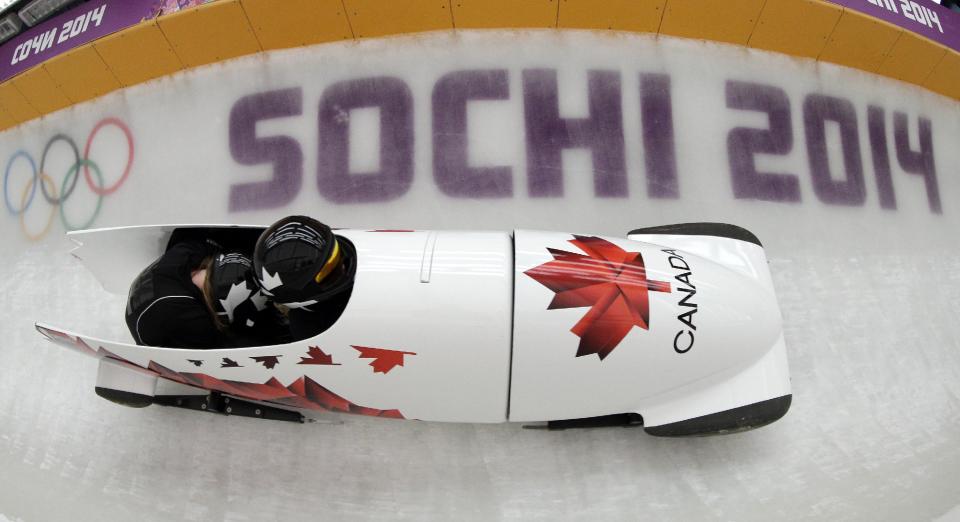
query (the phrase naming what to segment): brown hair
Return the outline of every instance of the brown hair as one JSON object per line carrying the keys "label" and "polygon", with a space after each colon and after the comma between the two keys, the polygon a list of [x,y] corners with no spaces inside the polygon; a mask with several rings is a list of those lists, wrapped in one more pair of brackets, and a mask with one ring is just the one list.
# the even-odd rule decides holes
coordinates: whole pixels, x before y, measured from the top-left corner
{"label": "brown hair", "polygon": [[217,330],[224,332],[228,327],[227,323],[223,320],[221,316],[216,313],[213,298],[214,300],[211,278],[212,272],[211,268],[213,264],[214,256],[206,256],[196,270],[206,270],[203,285],[202,292],[205,304]]}

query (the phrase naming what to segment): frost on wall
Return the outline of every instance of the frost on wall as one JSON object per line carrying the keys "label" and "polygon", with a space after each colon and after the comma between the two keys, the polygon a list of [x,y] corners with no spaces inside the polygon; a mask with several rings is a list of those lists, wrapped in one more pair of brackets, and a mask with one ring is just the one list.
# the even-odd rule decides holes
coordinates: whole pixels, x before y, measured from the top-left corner
{"label": "frost on wall", "polygon": [[763,227],[768,215],[791,216],[801,224],[811,215],[899,215],[907,222],[945,218],[957,188],[947,169],[960,162],[954,142],[958,134],[957,103],[920,89],[849,69],[715,44],[645,36],[551,32],[465,32],[325,45],[248,57],[189,71],[62,111],[4,134],[6,226],[19,237],[38,238],[67,229],[165,222],[265,222],[287,213],[305,212],[340,226],[512,228],[516,226],[618,232],[656,220],[731,220]]}

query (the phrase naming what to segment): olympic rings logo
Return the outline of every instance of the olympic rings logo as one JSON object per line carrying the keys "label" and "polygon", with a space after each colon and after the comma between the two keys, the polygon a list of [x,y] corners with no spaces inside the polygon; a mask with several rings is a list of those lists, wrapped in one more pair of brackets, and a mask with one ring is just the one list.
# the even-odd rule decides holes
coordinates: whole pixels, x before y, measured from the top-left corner
{"label": "olympic rings logo", "polygon": [[[58,212],[64,228],[68,231],[89,228],[96,220],[101,209],[103,197],[114,193],[126,180],[129,175],[134,159],[134,142],[132,134],[128,126],[117,118],[108,117],[100,120],[94,127],[87,138],[82,157],[75,141],[66,134],[56,134],[46,144],[40,159],[39,168],[33,157],[26,151],[22,149],[16,151],[7,162],[3,180],[4,203],[11,216],[18,216],[23,234],[30,240],[37,240],[45,236],[49,230]],[[91,147],[98,133],[106,126],[114,126],[123,132],[127,142],[128,156],[126,164],[119,178],[109,186],[104,186],[104,177],[99,165],[90,158]],[[96,207],[91,216],[82,224],[70,223],[64,210],[65,205],[77,187],[81,169],[87,185],[97,197]],[[52,147],[59,142],[63,142],[72,150],[74,161],[64,174],[58,190],[56,181],[47,173],[46,164],[48,155]],[[42,229],[38,232],[28,231],[24,216],[32,204],[36,195],[38,186],[45,201],[50,204],[51,210]],[[30,180],[21,191],[11,191],[9,185],[10,174],[18,160],[29,163],[32,174]]]}

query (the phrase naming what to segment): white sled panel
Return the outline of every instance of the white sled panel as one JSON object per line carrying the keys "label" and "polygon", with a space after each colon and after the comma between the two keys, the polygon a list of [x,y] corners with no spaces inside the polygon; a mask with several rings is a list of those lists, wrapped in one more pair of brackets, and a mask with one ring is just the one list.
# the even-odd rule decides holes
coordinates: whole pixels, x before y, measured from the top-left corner
{"label": "white sled panel", "polygon": [[[336,232],[354,242],[358,255],[356,282],[348,306],[336,324],[315,338],[289,344],[249,348],[202,350],[146,347],[107,341],[38,324],[40,332],[57,343],[96,357],[112,357],[157,372],[161,378],[254,400],[270,401],[288,407],[439,421],[474,422],[505,422],[509,380],[513,266],[510,234],[475,232],[341,231]],[[143,246],[159,238],[155,230],[127,230],[116,234],[144,235]],[[423,283],[424,257],[429,256],[429,279]],[[143,267],[134,267],[127,271],[132,278]],[[124,310],[116,310],[120,322]],[[151,260],[137,259],[146,266]]]}
{"label": "white sled panel", "polygon": [[732,238],[696,235],[656,234],[630,234],[627,239],[635,241],[657,244],[669,248],[673,248],[694,254],[747,276],[756,279],[772,291],[773,286],[765,252],[762,246],[749,242]]}
{"label": "white sled panel", "polygon": [[716,375],[733,375],[753,364],[773,349],[781,335],[781,318],[774,294],[758,280],[696,255],[664,246],[615,238],[526,231],[515,232],[516,263],[514,353],[512,369],[510,421],[537,421],[581,418],[629,412],[644,413],[643,409],[657,404],[655,397]]}

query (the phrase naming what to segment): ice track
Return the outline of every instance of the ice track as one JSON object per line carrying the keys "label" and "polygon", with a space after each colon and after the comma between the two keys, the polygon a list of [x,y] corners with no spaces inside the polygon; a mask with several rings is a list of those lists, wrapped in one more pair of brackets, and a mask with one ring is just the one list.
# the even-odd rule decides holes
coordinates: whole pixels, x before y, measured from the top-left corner
{"label": "ice track", "polygon": [[[433,520],[442,521],[625,520],[950,520],[960,518],[960,305],[960,238],[957,234],[957,106],[945,99],[840,68],[806,65],[752,51],[661,40],[530,37],[538,65],[572,69],[574,89],[561,97],[573,112],[585,96],[584,71],[597,65],[624,71],[624,92],[635,93],[637,70],[665,70],[672,75],[679,198],[647,199],[639,153],[628,147],[630,197],[594,198],[589,156],[564,157],[567,195],[557,199],[527,198],[524,152],[496,145],[524,143],[519,119],[503,139],[490,132],[476,146],[515,168],[513,197],[475,201],[439,194],[431,175],[430,97],[433,79],[454,68],[504,66],[515,94],[480,119],[522,117],[521,71],[526,65],[499,36],[437,36],[383,49],[375,42],[312,51],[325,73],[297,73],[304,57],[294,54],[243,59],[124,92],[0,136],[0,153],[8,155],[22,145],[38,153],[63,122],[88,130],[104,114],[121,114],[137,137],[138,157],[127,186],[105,205],[98,226],[180,221],[266,223],[288,212],[319,213],[334,226],[497,229],[532,228],[621,235],[636,227],[687,221],[726,221],[752,229],[765,244],[783,314],[792,377],[793,405],[786,417],[766,428],[730,436],[690,439],[659,439],[625,428],[549,432],[512,425],[448,425],[333,416],[326,422],[296,425],[181,411],[169,408],[125,409],[94,396],[96,362],[46,343],[31,326],[38,319],[103,337],[126,338],[122,296],[108,296],[69,253],[60,227],[36,244],[20,239],[15,217],[1,223],[9,244],[0,248],[0,326],[0,521],[87,520]],[[328,193],[317,194],[315,129],[319,82],[385,70],[408,81],[416,101],[416,170],[408,194],[383,203],[333,203]],[[231,183],[269,175],[233,161],[227,146],[226,125],[234,101],[257,90],[235,79],[264,77],[262,89],[304,85],[304,117],[269,122],[260,133],[290,133],[302,144],[306,166],[302,191],[288,205],[267,210],[227,211]],[[791,101],[796,148],[784,157],[757,156],[762,169],[797,172],[803,198],[798,204],[731,197],[727,134],[735,125],[763,126],[766,117],[725,107],[725,81],[731,77],[782,86]],[[861,207],[820,203],[812,190],[803,134],[802,99],[812,91],[855,99],[869,197]],[[867,103],[908,111],[912,134],[919,115],[932,117],[942,213],[931,212],[921,178],[894,168],[899,209],[882,211],[877,202],[866,124]],[[641,143],[636,101],[624,101],[626,143]],[[839,140],[830,137],[833,169],[842,168]],[[341,66],[338,58],[370,52],[359,65]],[[609,46],[634,46],[635,53],[604,54]],[[109,157],[109,137],[104,135],[99,154]],[[165,152],[177,146],[192,152],[174,157]],[[181,188],[198,183],[203,199]],[[408,63],[410,70],[398,72],[392,63]],[[10,183],[26,179],[16,170]]]}
{"label": "ice track", "polygon": [[440,425],[336,416],[328,424],[292,425],[184,412],[165,408],[125,410],[92,395],[96,362],[43,343],[29,326],[34,313],[67,318],[72,325],[118,330],[108,315],[124,303],[98,297],[97,283],[66,255],[54,256],[34,249],[3,257],[18,279],[4,284],[5,341],[0,356],[4,377],[0,384],[0,505],[11,520],[318,519],[511,519],[700,519],[757,520],[805,518],[909,520],[931,519],[955,508],[960,490],[960,414],[960,349],[952,330],[958,319],[960,264],[950,243],[919,252],[870,252],[856,244],[836,253],[775,240],[767,245],[785,319],[795,399],[788,416],[767,428],[733,436],[683,440],[659,440],[632,428],[547,432],[510,425]]}

